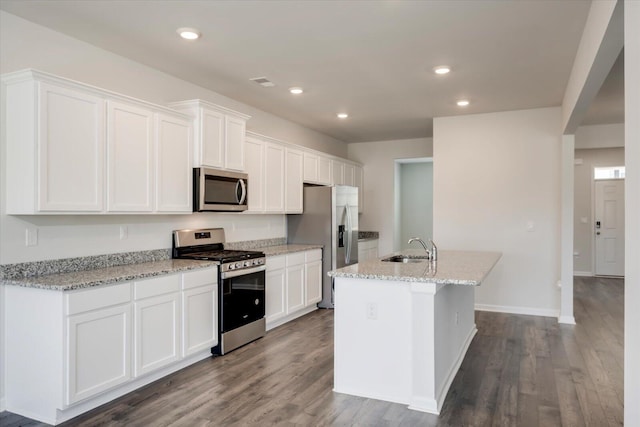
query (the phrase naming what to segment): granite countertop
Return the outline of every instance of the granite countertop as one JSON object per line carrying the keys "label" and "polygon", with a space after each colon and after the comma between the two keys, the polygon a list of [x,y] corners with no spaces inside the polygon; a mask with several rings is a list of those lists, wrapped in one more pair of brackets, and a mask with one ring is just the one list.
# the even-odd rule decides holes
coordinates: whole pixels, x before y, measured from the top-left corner
{"label": "granite countertop", "polygon": [[5,284],[50,290],[66,291],[124,282],[196,269],[215,266],[216,262],[193,260],[168,259],[160,261],[132,264],[73,272],[18,278],[6,278],[1,281]]}
{"label": "granite countertop", "polygon": [[335,277],[414,282],[424,282],[440,284],[447,284],[479,286],[501,257],[502,253],[496,252],[472,251],[439,251],[438,260],[434,262],[426,260],[422,262],[409,263],[384,262],[380,259],[395,255],[424,256],[424,251],[420,249],[411,249],[388,255],[379,259],[366,261],[328,272],[330,276]]}
{"label": "granite countertop", "polygon": [[324,247],[322,245],[312,244],[285,244],[281,245],[271,246],[259,248],[260,251],[264,252],[266,256],[273,256],[282,255],[290,253],[300,252],[305,251],[316,249],[321,249]]}
{"label": "granite countertop", "polygon": [[359,231],[358,234],[358,241],[365,241],[379,239],[379,233],[375,231]]}

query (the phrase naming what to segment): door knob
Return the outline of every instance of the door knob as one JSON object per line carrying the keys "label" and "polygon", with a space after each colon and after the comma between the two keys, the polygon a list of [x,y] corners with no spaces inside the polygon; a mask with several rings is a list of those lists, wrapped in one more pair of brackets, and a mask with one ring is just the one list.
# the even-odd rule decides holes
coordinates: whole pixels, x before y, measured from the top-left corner
{"label": "door knob", "polygon": [[597,230],[596,235],[600,235],[600,231],[598,231]]}

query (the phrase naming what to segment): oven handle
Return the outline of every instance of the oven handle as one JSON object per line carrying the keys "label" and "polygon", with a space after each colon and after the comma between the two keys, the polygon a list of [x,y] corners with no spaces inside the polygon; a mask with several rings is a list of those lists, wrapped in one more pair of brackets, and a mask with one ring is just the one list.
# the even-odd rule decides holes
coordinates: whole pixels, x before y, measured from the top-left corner
{"label": "oven handle", "polygon": [[221,279],[226,279],[241,276],[258,272],[267,270],[266,269],[266,265],[261,265],[263,266],[260,266],[249,268],[239,270],[229,271],[221,273]]}

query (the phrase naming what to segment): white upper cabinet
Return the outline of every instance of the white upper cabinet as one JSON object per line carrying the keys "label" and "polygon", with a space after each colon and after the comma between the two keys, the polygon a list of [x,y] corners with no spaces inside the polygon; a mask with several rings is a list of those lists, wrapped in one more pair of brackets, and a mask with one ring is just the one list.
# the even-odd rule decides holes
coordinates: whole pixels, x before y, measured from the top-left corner
{"label": "white upper cabinet", "polygon": [[303,153],[299,150],[290,148],[286,148],[285,186],[285,213],[302,213],[303,209]]}
{"label": "white upper cabinet", "polygon": [[153,208],[153,149],[154,145],[153,124],[153,112],[135,105],[114,101],[107,101],[107,186],[108,190],[107,205],[107,210],[111,212],[129,212],[134,211],[151,212]]}
{"label": "white upper cabinet", "polygon": [[309,152],[304,152],[304,182],[308,183],[324,185],[331,185],[331,159],[321,155]]}
{"label": "white upper cabinet", "polygon": [[343,184],[349,186],[354,186],[355,184],[355,168],[354,164],[344,163],[344,177]]}
{"label": "white upper cabinet", "polygon": [[245,143],[245,171],[248,175],[248,213],[257,213],[264,212],[265,207],[264,186],[265,174],[264,176],[265,166],[265,143],[261,140],[255,137],[247,136]]}
{"label": "white upper cabinet", "polygon": [[243,171],[245,168],[244,145],[246,122],[250,116],[201,100],[190,100],[168,104],[172,108],[191,114],[195,118],[194,133],[194,166]]}
{"label": "white upper cabinet", "polygon": [[9,214],[53,213],[71,211],[86,213],[101,212],[104,206],[105,114],[105,101],[101,97],[72,88],[36,81],[30,73],[26,72],[3,76],[3,82],[6,86],[6,172],[6,209]]}
{"label": "white upper cabinet", "polygon": [[34,70],[26,70],[1,76],[6,87],[6,110],[7,188],[6,209],[8,214],[48,214],[159,213],[191,211],[191,192],[192,180],[191,145],[192,122],[189,116],[163,107]]}
{"label": "white upper cabinet", "polygon": [[[265,206],[265,212],[276,213],[283,213],[285,206],[285,197],[284,193],[285,183],[285,146],[270,142],[265,142],[265,177],[264,184]],[[248,185],[251,186],[251,181]]]}
{"label": "white upper cabinet", "polygon": [[331,160],[332,178],[332,185],[344,185],[344,164],[342,161],[333,159]]}
{"label": "white upper cabinet", "polygon": [[330,185],[332,177],[331,160],[327,157],[319,156],[318,161],[318,183],[324,185]]}
{"label": "white upper cabinet", "polygon": [[155,200],[157,212],[169,213],[192,212],[193,208],[192,197],[192,129],[190,120],[159,112],[156,116],[156,186],[156,195]]}
{"label": "white upper cabinet", "polygon": [[304,155],[304,171],[303,176],[304,182],[313,183],[318,183],[318,168],[319,156],[311,153],[305,152]]}
{"label": "white upper cabinet", "polygon": [[302,213],[304,204],[303,197],[303,189],[304,183],[319,185],[332,185],[332,170],[339,171],[340,180],[338,185],[344,185],[345,169],[349,178],[349,185],[357,186],[362,195],[362,167],[358,164],[348,160],[344,160],[313,150],[284,142],[252,132],[248,132],[245,141],[245,171],[248,175],[248,200],[249,206],[246,213],[282,213],[289,214]]}
{"label": "white upper cabinet", "polygon": [[190,109],[188,111],[196,115],[195,135],[196,147],[194,151],[194,166],[205,166],[217,168],[224,168],[224,126],[225,118],[223,114],[217,111],[204,108]]}
{"label": "white upper cabinet", "polygon": [[245,167],[244,150],[244,144],[246,125],[246,118],[241,118],[227,115],[225,118],[226,142],[225,161],[225,168],[239,171],[243,171]]}

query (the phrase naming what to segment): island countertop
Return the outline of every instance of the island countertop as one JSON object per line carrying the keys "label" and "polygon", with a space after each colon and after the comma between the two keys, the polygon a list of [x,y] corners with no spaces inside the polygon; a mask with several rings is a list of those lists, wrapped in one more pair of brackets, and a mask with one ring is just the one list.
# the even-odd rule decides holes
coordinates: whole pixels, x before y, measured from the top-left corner
{"label": "island countertop", "polygon": [[439,251],[437,261],[425,261],[413,263],[385,262],[381,260],[391,256],[398,255],[421,256],[425,252],[417,248],[394,253],[375,260],[371,260],[330,271],[329,276],[335,277],[368,279],[377,280],[417,282],[478,286],[485,278],[501,257],[501,253],[497,252],[473,251]]}

